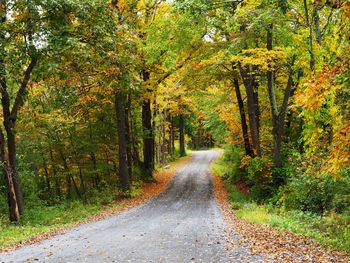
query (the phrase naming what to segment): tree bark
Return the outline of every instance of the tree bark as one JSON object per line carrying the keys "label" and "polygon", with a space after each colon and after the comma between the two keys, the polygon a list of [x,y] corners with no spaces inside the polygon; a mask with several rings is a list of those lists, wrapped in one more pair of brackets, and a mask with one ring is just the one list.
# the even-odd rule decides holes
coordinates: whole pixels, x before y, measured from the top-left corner
{"label": "tree bark", "polygon": [[[276,94],[274,87],[273,69],[270,68],[267,73],[268,88],[269,98],[271,108],[271,112],[273,128],[272,130],[274,145],[273,156],[275,167],[280,168],[282,167],[282,158],[281,154],[282,142],[282,138],[284,130],[284,123],[286,111],[288,104],[289,99],[292,93],[292,87],[293,83],[292,76],[292,70],[290,70],[286,87],[283,100],[280,110],[279,112],[277,103]],[[272,51],[273,43],[273,26],[274,25],[270,24],[267,30],[267,49]],[[293,56],[292,62],[293,64],[295,59]]]}
{"label": "tree bark", "polygon": [[310,67],[311,71],[314,71],[315,67],[315,58],[313,44],[313,26],[311,21],[310,20],[308,8],[306,0],[303,0],[305,17],[306,25],[308,26],[309,30],[309,35],[308,37],[309,41],[309,45],[310,63]]}
{"label": "tree bark", "polygon": [[131,118],[131,96],[130,92],[127,96],[127,101],[125,109],[125,127],[126,131],[125,135],[126,141],[127,161],[128,168],[128,172],[130,179],[131,182],[132,180],[132,154],[131,135],[130,123],[129,121]]}
{"label": "tree bark", "polygon": [[[72,177],[70,173],[69,168],[67,161],[67,159],[63,151],[63,149],[59,148],[59,154],[63,164],[64,170],[66,174],[65,176],[66,178],[66,197],[67,199],[71,199],[72,197]],[[79,192],[76,193],[79,195]]]}
{"label": "tree bark", "polygon": [[185,145],[185,122],[183,114],[182,113],[179,117],[179,134],[180,152],[180,156],[186,156]]}
{"label": "tree bark", "polygon": [[[6,69],[5,61],[0,58],[0,86],[1,100],[3,111],[4,124],[7,135],[7,152],[6,154],[5,137],[1,129],[1,148],[2,146],[1,153],[4,165],[4,169],[3,170],[5,179],[8,189],[9,198],[10,220],[15,221],[19,219],[19,215],[23,213],[23,199],[21,191],[16,172],[16,159],[15,136],[12,130],[14,127],[21,99],[22,101],[23,94],[29,80],[30,74],[36,63],[36,59],[32,59],[28,67],[25,72],[24,78],[16,95],[15,102],[11,113],[10,108],[10,101],[7,88]],[[7,12],[6,7],[6,1],[0,0],[0,10],[1,14],[0,19],[1,24],[6,22],[6,16]],[[4,43],[5,35],[3,30],[0,36],[2,42]]]}
{"label": "tree bark", "polygon": [[10,174],[11,172],[14,187],[16,195],[18,206],[18,207],[20,214],[22,214],[24,210],[23,196],[22,193],[18,176],[17,172],[16,153],[16,146],[15,135],[13,131],[13,127],[14,125],[8,123],[11,121],[5,121],[5,128],[7,136],[7,141],[8,155]]}
{"label": "tree bark", "polygon": [[44,154],[42,150],[41,152],[42,160],[43,170],[44,168],[45,179],[47,190],[48,193],[51,194],[51,185],[49,176],[49,172],[46,159]]}
{"label": "tree bark", "polygon": [[[273,126],[272,132],[274,145],[273,156],[275,167],[280,168],[282,167],[281,148],[281,138],[282,134],[281,133],[280,126],[281,126],[279,122],[277,104],[276,95],[274,87],[273,70],[269,64],[270,69],[267,72],[267,82],[269,98],[271,109],[272,122]],[[270,24],[267,30],[267,48],[269,51],[272,50],[273,40],[273,24]]]}
{"label": "tree bark", "polygon": [[118,138],[119,154],[119,177],[122,189],[125,190],[130,190],[130,177],[128,167],[127,153],[126,132],[126,121],[124,100],[124,96],[122,92],[118,90],[115,94],[115,106],[117,121]]}
{"label": "tree bark", "polygon": [[49,145],[50,160],[52,168],[52,169],[55,180],[56,195],[61,196],[61,192],[60,181],[59,177],[57,175],[57,170],[56,165],[54,161],[53,155],[53,151],[50,142]]}
{"label": "tree bark", "polygon": [[[143,150],[145,174],[146,178],[152,178],[152,174],[154,167],[154,134],[152,124],[152,117],[151,102],[149,98],[147,98],[143,100],[142,107],[142,116],[143,138]],[[143,77],[143,81],[149,81],[149,72],[144,70],[142,72]]]}
{"label": "tree bark", "polygon": [[5,62],[2,60],[0,60],[0,85],[1,100],[3,111],[4,125],[7,137],[7,148],[8,160],[9,164],[7,168],[10,171],[8,171],[12,178],[12,183],[15,191],[18,209],[20,214],[22,214],[24,210],[23,197],[17,173],[16,154],[16,143],[14,131],[16,120],[21,103],[23,99],[24,93],[30,78],[31,73],[37,62],[37,58],[32,58],[24,74],[24,77],[22,81],[19,89],[16,95],[14,104],[11,111],[10,108],[10,101],[9,94],[7,89],[6,76],[6,71]]}
{"label": "tree bark", "polygon": [[243,100],[241,94],[238,79],[236,78],[234,78],[234,85],[236,97],[238,103],[240,114],[242,131],[246,155],[251,156],[253,156],[249,139],[248,127],[246,121],[246,117]]}
{"label": "tree bark", "polygon": [[[91,150],[90,155],[90,159],[92,162],[94,174],[94,183],[97,189],[101,188],[100,187],[100,180],[99,173],[97,167],[97,161],[96,156],[93,150],[92,152]],[[89,131],[89,138],[91,143],[93,143],[94,142],[93,137],[93,133],[90,119],[88,119]]]}
{"label": "tree bark", "polygon": [[175,152],[175,128],[174,119],[175,118],[171,117],[171,144],[172,154],[176,153]]}
{"label": "tree bark", "polygon": [[11,222],[19,220],[20,216],[15,190],[13,183],[11,172],[8,159],[6,155],[5,144],[5,140],[3,132],[1,128],[0,129],[0,155],[1,161],[3,165],[3,171],[5,183],[6,185],[7,193],[9,208],[9,212],[10,220]]}
{"label": "tree bark", "polygon": [[249,125],[252,142],[253,150],[253,156],[255,157],[256,156],[261,157],[260,139],[259,132],[259,119],[257,115],[259,111],[258,109],[257,111],[258,104],[256,104],[257,100],[257,94],[254,95],[255,91],[254,90],[254,79],[248,67],[243,68],[239,63],[239,69],[245,88],[247,96],[248,115],[249,119]]}

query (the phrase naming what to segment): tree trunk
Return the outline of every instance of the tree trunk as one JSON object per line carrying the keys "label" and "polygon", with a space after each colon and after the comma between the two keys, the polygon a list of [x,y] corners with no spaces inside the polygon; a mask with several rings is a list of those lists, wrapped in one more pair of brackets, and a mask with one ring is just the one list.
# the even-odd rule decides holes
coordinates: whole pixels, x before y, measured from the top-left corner
{"label": "tree trunk", "polygon": [[18,221],[20,216],[15,190],[12,179],[11,170],[9,167],[8,157],[7,159],[6,155],[5,144],[5,140],[4,135],[1,128],[0,129],[0,155],[1,161],[3,164],[3,171],[5,183],[6,185],[7,193],[9,208],[10,221],[12,222],[14,221]]}
{"label": "tree trunk", "polygon": [[[146,178],[152,178],[152,174],[154,167],[154,134],[152,124],[152,119],[151,102],[149,98],[143,100],[142,107],[142,116],[143,138],[143,150],[145,174]],[[144,81],[148,81],[149,79],[149,72],[145,71],[142,72]]]}
{"label": "tree trunk", "polygon": [[132,113],[130,110],[130,129],[131,133],[130,134],[131,138],[132,152],[132,160],[135,167],[137,167],[142,170],[144,169],[144,165],[142,161],[140,159],[139,149],[138,147],[139,143],[137,139],[137,134],[135,134],[136,129],[134,127],[134,123]]}
{"label": "tree trunk", "polygon": [[[94,174],[93,178],[94,182],[95,185],[98,190],[100,187],[100,178],[99,173],[97,169],[97,161],[96,156],[93,150],[92,152],[91,150],[90,155],[90,159],[92,162]],[[89,138],[91,143],[94,143],[93,134],[90,118],[88,118],[89,132]]]}
{"label": "tree trunk", "polygon": [[130,179],[131,182],[132,180],[132,154],[131,135],[130,123],[129,121],[131,118],[131,94],[129,93],[127,97],[127,101],[125,109],[125,127],[126,131],[125,135],[126,141],[127,163],[128,167],[128,172]]}
{"label": "tree trunk", "polygon": [[[275,167],[280,168],[282,167],[281,148],[281,131],[280,127],[281,125],[279,122],[277,104],[276,95],[274,87],[273,70],[269,65],[269,69],[267,72],[267,82],[269,98],[271,109],[272,124],[273,126],[272,132],[274,145],[273,156]],[[267,48],[269,51],[272,50],[273,40],[273,24],[270,24],[267,30]]]}
{"label": "tree trunk", "polygon": [[119,177],[122,189],[125,190],[130,190],[130,177],[128,171],[127,149],[126,136],[126,124],[125,126],[126,121],[124,101],[124,97],[122,91],[116,91],[115,96],[115,106],[117,121],[118,138],[119,154]]}
{"label": "tree trunk", "polygon": [[19,212],[21,216],[24,210],[23,197],[17,172],[16,155],[16,145],[15,136],[13,132],[12,126],[13,125],[8,123],[11,121],[5,121],[5,128],[7,136],[8,157],[9,161],[9,166],[10,172],[12,176],[13,185],[15,190],[17,201]]}
{"label": "tree trunk", "polygon": [[182,113],[179,117],[179,133],[180,151],[180,156],[186,156],[185,147],[185,122],[183,114]]}
{"label": "tree trunk", "polygon": [[60,181],[58,176],[57,175],[57,170],[54,160],[53,156],[53,152],[50,142],[49,145],[50,160],[52,168],[52,169],[55,180],[56,195],[57,194],[60,198],[61,194]]}
{"label": "tree trunk", "polygon": [[305,17],[306,23],[306,24],[309,28],[309,37],[308,35],[309,41],[309,45],[310,63],[310,67],[311,71],[314,71],[315,65],[315,58],[313,44],[313,26],[311,21],[310,20],[308,8],[306,0],[303,0]]}
{"label": "tree trunk", "polygon": [[259,130],[259,119],[257,115],[258,110],[255,108],[259,105],[256,104],[257,100],[257,95],[254,95],[255,91],[254,90],[254,80],[252,75],[252,71],[251,73],[249,69],[247,66],[244,70],[240,64],[239,65],[239,70],[246,90],[247,98],[248,113],[249,121],[250,132],[252,141],[253,151],[253,156],[257,156],[261,157],[260,141]]}
{"label": "tree trunk", "polygon": [[46,185],[48,193],[51,194],[51,186],[50,182],[48,166],[47,167],[47,162],[46,160],[43,152],[41,152],[42,158],[42,163],[44,171],[45,177],[44,175],[45,179]]}
{"label": "tree trunk", "polygon": [[67,199],[71,199],[72,197],[72,184],[71,177],[67,161],[62,149],[59,149],[59,154],[61,158],[63,164],[64,170],[66,174],[65,176],[66,178],[66,197]]}
{"label": "tree trunk", "polygon": [[172,154],[176,153],[175,152],[175,128],[174,119],[175,118],[171,117],[171,142]]}
{"label": "tree trunk", "polygon": [[241,94],[238,79],[236,78],[234,78],[234,84],[235,92],[239,108],[241,120],[241,124],[244,142],[245,150],[246,155],[251,156],[253,156],[249,139],[248,127],[246,121],[246,117],[243,100]]}
{"label": "tree trunk", "polygon": [[258,70],[258,68],[253,67],[253,70],[254,71],[250,73],[251,75],[253,87],[252,92],[253,92],[253,96],[255,113],[256,122],[258,135],[260,134],[260,110],[258,93],[259,83],[253,75],[254,74],[253,72],[257,72]]}
{"label": "tree trunk", "polygon": [[[280,168],[282,167],[282,158],[281,153],[282,141],[282,137],[284,129],[284,123],[286,111],[288,104],[289,99],[292,93],[292,87],[293,83],[292,78],[292,72],[290,69],[287,85],[284,96],[280,111],[278,109],[275,89],[274,88],[274,84],[273,69],[270,68],[267,73],[268,88],[269,98],[271,109],[272,122],[273,128],[272,130],[274,145],[273,155],[275,167]],[[273,43],[273,26],[274,25],[270,24],[267,30],[267,49],[272,51]],[[292,62],[293,64],[295,59],[293,56]]]}
{"label": "tree trunk", "polygon": [[[76,148],[74,144],[74,142],[72,134],[69,135],[70,139],[71,145],[73,152],[74,156],[74,160],[78,168],[79,172],[80,185],[78,193],[81,193],[85,198],[86,190],[84,176],[82,166],[80,162],[79,154],[77,149]],[[74,182],[74,178],[72,178],[73,180]],[[80,194],[79,195],[80,197]]]}
{"label": "tree trunk", "polygon": [[96,156],[94,152],[90,152],[90,158],[92,162],[93,166],[94,176],[94,183],[96,188],[99,189],[100,189],[100,178],[99,173],[97,169],[97,161]]}
{"label": "tree trunk", "polygon": [[[5,139],[3,131],[0,126],[0,156],[3,166],[3,172],[7,193],[9,209],[10,221],[18,221],[20,217],[20,213],[12,175],[8,157],[6,152]],[[5,62],[0,58],[0,88],[2,97],[1,100],[3,109],[3,113],[4,121],[5,123],[5,113],[9,114],[9,99],[7,90],[6,75],[6,71]],[[0,0],[0,23],[5,23],[6,19],[6,3],[4,0]],[[0,35],[1,41],[5,41],[5,32],[6,31],[2,30]]]}

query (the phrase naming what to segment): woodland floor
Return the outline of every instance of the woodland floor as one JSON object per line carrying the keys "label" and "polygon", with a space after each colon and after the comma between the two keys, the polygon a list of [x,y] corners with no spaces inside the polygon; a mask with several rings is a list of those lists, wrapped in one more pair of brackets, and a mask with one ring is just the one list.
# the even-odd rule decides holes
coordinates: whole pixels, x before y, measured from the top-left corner
{"label": "woodland floor", "polygon": [[0,254],[0,262],[174,262],[289,262],[293,261],[302,262],[341,262],[344,258],[339,255],[332,254],[310,241],[286,232],[281,232],[265,226],[251,224],[234,216],[227,200],[227,194],[217,176],[212,180],[210,169],[211,162],[219,155],[218,151],[200,151],[193,153],[192,159],[180,169],[165,191],[143,204],[122,213],[116,214],[99,221],[81,225],[64,233],[40,242],[22,247],[16,250]]}

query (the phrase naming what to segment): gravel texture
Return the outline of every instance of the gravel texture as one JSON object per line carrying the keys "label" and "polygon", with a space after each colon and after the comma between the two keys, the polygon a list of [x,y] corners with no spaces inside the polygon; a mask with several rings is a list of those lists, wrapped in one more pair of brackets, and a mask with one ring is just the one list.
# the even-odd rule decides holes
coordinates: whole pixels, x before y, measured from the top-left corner
{"label": "gravel texture", "polygon": [[233,249],[227,250],[227,241],[226,226],[220,210],[214,198],[212,179],[210,172],[210,164],[218,155],[218,151],[194,151],[191,161],[179,171],[164,192],[142,205],[104,220],[83,225],[73,229],[66,233],[32,245],[23,247],[12,252],[0,254],[0,262],[152,262],[264,262],[264,257],[251,254],[248,248],[239,244],[240,236],[236,233],[230,234],[230,241],[236,243]]}

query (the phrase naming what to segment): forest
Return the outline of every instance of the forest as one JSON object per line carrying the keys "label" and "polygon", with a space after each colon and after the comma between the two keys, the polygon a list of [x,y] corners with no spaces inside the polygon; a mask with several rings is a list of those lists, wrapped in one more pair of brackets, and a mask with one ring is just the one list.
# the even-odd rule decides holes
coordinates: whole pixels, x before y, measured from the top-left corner
{"label": "forest", "polygon": [[[0,179],[0,230],[31,225],[32,221],[41,224],[52,211],[70,209],[76,213],[91,206],[102,206],[139,195],[141,185],[155,182],[154,171],[193,151],[215,148],[225,149],[213,169],[219,174],[230,194],[233,208],[244,214],[256,209],[268,214],[287,215],[312,226],[312,237],[336,248],[350,252],[350,2],[346,0],[176,0],[0,0],[0,90],[1,94],[0,155],[3,175]],[[241,198],[254,205],[249,210]],[[38,232],[30,229],[26,237]]]}

